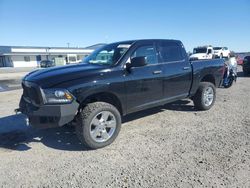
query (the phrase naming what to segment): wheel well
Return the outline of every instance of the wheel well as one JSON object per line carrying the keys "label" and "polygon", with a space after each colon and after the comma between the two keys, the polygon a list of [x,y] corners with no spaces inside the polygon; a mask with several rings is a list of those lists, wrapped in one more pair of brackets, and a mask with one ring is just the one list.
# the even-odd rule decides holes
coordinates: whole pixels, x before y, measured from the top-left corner
{"label": "wheel well", "polygon": [[209,82],[214,84],[215,85],[216,85],[214,76],[210,74],[205,76],[201,79],[201,82]]}
{"label": "wheel well", "polygon": [[89,103],[98,102],[106,102],[110,104],[111,104],[116,107],[121,114],[123,113],[122,108],[121,102],[120,101],[117,96],[111,93],[105,92],[101,92],[103,93],[99,93],[93,94],[89,96],[82,102],[81,103],[80,108],[79,106],[79,110],[83,108]]}

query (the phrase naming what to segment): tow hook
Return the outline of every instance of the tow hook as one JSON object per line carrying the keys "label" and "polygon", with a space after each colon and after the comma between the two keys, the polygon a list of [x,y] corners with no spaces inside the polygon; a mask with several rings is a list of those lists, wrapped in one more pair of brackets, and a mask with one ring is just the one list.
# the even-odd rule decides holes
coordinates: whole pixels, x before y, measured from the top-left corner
{"label": "tow hook", "polygon": [[[17,114],[15,115],[22,113],[20,108],[18,108],[13,111]],[[25,120],[26,125],[29,126],[30,126],[30,122],[28,117],[26,117]]]}

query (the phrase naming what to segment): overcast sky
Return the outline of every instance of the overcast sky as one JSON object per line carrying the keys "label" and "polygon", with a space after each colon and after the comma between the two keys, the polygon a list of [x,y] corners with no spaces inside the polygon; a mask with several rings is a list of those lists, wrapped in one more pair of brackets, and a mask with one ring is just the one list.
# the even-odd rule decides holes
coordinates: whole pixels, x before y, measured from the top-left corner
{"label": "overcast sky", "polygon": [[98,43],[118,41],[132,39],[153,38],[178,39],[183,42],[187,50],[191,50],[194,46],[206,45],[210,44],[214,46],[228,46],[231,50],[238,51],[250,51],[250,0],[237,0],[232,1],[224,0],[211,0],[207,1],[197,0],[176,0],[172,1],[162,0],[107,0],[109,1],[98,0],[0,0],[0,45],[53,46],[66,46],[69,42],[71,47],[84,47]]}

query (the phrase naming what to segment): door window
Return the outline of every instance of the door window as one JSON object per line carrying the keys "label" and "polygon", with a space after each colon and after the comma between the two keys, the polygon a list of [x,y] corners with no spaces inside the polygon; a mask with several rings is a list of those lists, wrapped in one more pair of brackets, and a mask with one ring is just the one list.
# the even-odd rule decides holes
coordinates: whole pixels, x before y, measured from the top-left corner
{"label": "door window", "polygon": [[138,57],[144,57],[142,56],[146,57],[147,63],[148,64],[157,64],[157,57],[155,49],[153,45],[149,45],[147,46],[142,46],[137,48],[132,55],[131,58]]}
{"label": "door window", "polygon": [[181,46],[176,43],[172,42],[161,42],[159,45],[159,54],[161,61],[161,62],[165,62],[180,61],[184,59],[182,52]]}

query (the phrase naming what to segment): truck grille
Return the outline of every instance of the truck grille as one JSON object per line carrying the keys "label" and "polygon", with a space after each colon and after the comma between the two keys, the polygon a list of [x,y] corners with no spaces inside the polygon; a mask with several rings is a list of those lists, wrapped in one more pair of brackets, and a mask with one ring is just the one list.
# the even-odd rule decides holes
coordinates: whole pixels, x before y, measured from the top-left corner
{"label": "truck grille", "polygon": [[32,103],[32,104],[36,104],[37,105],[41,104],[40,95],[40,93],[39,88],[36,87],[32,84],[28,84],[27,82],[23,82],[22,85],[23,91],[23,95],[24,99],[25,99]]}

